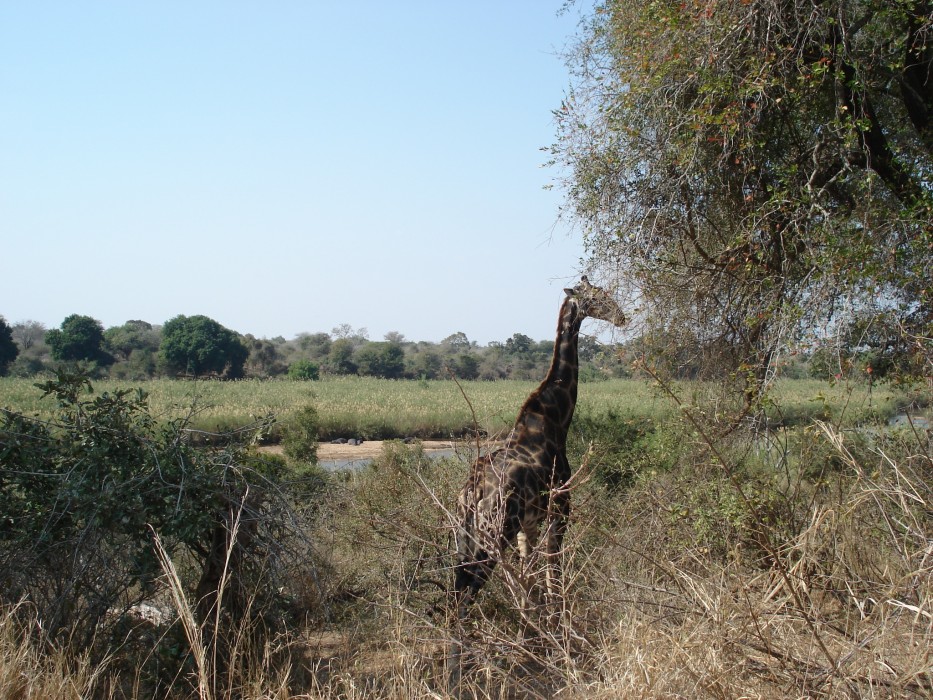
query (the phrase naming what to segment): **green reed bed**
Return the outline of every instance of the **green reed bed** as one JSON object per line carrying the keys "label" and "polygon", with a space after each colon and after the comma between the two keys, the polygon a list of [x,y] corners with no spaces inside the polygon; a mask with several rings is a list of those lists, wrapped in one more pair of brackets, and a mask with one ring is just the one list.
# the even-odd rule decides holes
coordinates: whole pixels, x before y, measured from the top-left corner
{"label": "green reed bed", "polygon": [[929,391],[924,387],[909,389],[894,387],[888,384],[870,385],[866,382],[831,382],[809,379],[805,380],[784,380],[777,383],[767,411],[770,418],[775,422],[790,426],[811,423],[814,419],[828,421],[840,425],[859,425],[880,420],[885,421],[906,410],[913,412],[926,409],[930,401]]}
{"label": "green reed bed", "polygon": [[[276,380],[210,381],[185,381],[164,379],[140,382],[102,380],[93,382],[95,392],[101,393],[140,386],[148,392],[152,414],[165,420],[195,410],[192,426],[202,430],[217,431],[248,424],[271,413],[280,421],[287,420],[297,409],[312,404],[318,411],[322,436],[358,434],[368,438],[415,436],[426,437],[446,437],[472,431],[476,427],[489,434],[497,434],[509,428],[524,400],[537,384],[523,381],[474,382],[385,380],[365,377],[336,377],[310,382]],[[645,417],[656,417],[671,409],[644,381],[617,380],[580,385],[579,408],[600,414],[610,410]],[[56,410],[52,400],[43,398],[31,379],[0,378],[0,406],[27,414],[51,418]]]}
{"label": "green reed bed", "polygon": [[[299,409],[310,404],[317,409],[322,438],[355,435],[370,439],[411,436],[444,438],[480,430],[493,436],[509,429],[521,405],[538,383],[525,381],[472,382],[387,380],[367,377],[329,377],[318,381],[300,382],[282,380],[194,381],[163,379],[141,382],[103,380],[92,382],[96,393],[139,387],[148,392],[152,415],[165,420],[194,411],[191,427],[214,433],[246,425],[271,414],[283,422]],[[911,398],[890,388],[803,380],[786,381],[778,383],[768,412],[773,421],[789,425],[807,423],[814,418],[844,421],[851,424],[895,415]],[[675,410],[671,401],[645,380],[616,380],[580,384],[578,410],[591,416],[608,413],[653,421],[668,419]],[[34,379],[1,378],[0,383],[0,407],[46,418],[53,418],[56,406],[50,398],[43,399]],[[681,383],[675,390],[686,406],[703,401],[712,387],[697,383]]]}

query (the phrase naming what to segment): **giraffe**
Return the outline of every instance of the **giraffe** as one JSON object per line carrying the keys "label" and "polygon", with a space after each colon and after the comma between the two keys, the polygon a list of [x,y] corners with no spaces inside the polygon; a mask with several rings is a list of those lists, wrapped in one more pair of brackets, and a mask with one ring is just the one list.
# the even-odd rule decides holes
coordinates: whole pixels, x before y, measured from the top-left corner
{"label": "giraffe", "polygon": [[459,617],[464,617],[469,605],[488,579],[506,547],[516,542],[523,560],[538,540],[541,523],[546,520],[545,553],[548,563],[548,592],[553,594],[552,581],[570,508],[570,493],[562,487],[572,475],[566,455],[566,441],[577,398],[578,372],[578,339],[581,322],[588,316],[622,326],[626,317],[610,294],[591,284],[584,275],[573,289],[565,289],[566,297],[561,304],[553,358],[545,379],[527,398],[504,445],[491,453],[478,457],[457,500],[456,557],[454,592]]}

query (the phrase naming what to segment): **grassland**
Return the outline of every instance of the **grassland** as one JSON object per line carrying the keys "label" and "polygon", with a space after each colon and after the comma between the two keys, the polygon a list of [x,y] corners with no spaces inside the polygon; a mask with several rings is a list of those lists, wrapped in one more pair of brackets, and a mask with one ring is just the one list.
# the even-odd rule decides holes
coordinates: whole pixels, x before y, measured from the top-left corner
{"label": "grassland", "polygon": [[[933,484],[929,431],[883,428],[906,405],[929,412],[929,396],[867,386],[791,380],[777,385],[768,412],[773,429],[715,439],[702,432],[731,407],[711,384],[685,383],[672,387],[677,401],[645,382],[615,380],[581,385],[570,460],[581,477],[573,486],[573,514],[564,550],[558,618],[534,587],[535,573],[508,553],[465,621],[449,613],[443,583],[451,579],[453,505],[469,464],[463,456],[429,460],[419,447],[389,441],[369,468],[331,476],[303,496],[271,553],[277,590],[292,622],[279,636],[265,636],[259,614],[229,632],[233,645],[195,619],[191,593],[164,568],[149,599],[165,618],[136,621],[116,650],[102,658],[39,645],[30,634],[41,625],[27,606],[0,609],[0,697],[263,699],[579,697],[919,698],[933,694],[933,563],[931,559]],[[309,403],[319,411],[324,434],[451,436],[476,424],[491,435],[509,426],[533,382],[400,382],[361,378],[328,379],[315,382],[146,382],[153,416],[164,420],[197,407],[195,424],[208,431],[241,425],[272,412],[283,422]],[[56,406],[27,380],[0,379],[0,406],[52,419]],[[451,693],[448,674],[462,648],[462,687]],[[94,391],[111,392],[137,385],[102,380]],[[270,587],[262,579],[246,598],[261,600]],[[230,655],[220,664],[204,650],[211,647]],[[698,422],[683,421],[680,405]]]}
{"label": "grassland", "polygon": [[[335,377],[312,382],[245,380],[236,382],[160,380],[132,382],[106,380],[94,382],[95,393],[142,387],[148,394],[152,414],[163,421],[195,409],[192,427],[211,432],[220,432],[251,423],[272,413],[278,421],[287,421],[296,410],[311,404],[319,412],[321,437],[358,436],[368,439],[411,437],[446,439],[479,429],[492,436],[509,428],[524,400],[537,383],[518,381],[479,382],[427,381],[403,381],[358,377]],[[869,389],[866,384],[848,385],[806,380],[780,382],[774,392],[773,419],[783,424],[799,424],[816,418],[853,423],[890,418],[910,398],[887,387]],[[653,421],[666,420],[674,409],[672,401],[645,380],[612,380],[581,384],[577,411],[590,415],[614,414]],[[54,417],[55,405],[51,398],[42,399],[34,380],[0,378],[0,407],[48,419]],[[700,383],[682,383],[675,388],[685,405],[709,404],[714,388]]]}

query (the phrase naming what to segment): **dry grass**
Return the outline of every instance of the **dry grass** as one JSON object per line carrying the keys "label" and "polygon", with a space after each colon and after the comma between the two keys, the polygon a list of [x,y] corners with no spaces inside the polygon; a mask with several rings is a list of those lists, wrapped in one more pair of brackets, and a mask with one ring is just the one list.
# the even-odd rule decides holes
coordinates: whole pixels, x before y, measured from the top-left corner
{"label": "dry grass", "polygon": [[[698,520],[676,508],[690,489],[732,489],[721,465],[711,464],[690,479],[647,477],[615,503],[583,484],[576,495],[574,523],[565,553],[565,573],[556,622],[553,608],[543,607],[512,559],[500,565],[463,629],[450,618],[426,613],[443,603],[443,596],[418,582],[443,575],[441,558],[446,552],[451,496],[443,476],[436,485],[417,465],[383,463],[379,477],[361,477],[353,492],[364,499],[362,521],[335,535],[334,556],[346,556],[377,577],[362,584],[371,607],[388,632],[371,631],[354,665],[337,667],[312,697],[444,697],[451,645],[462,644],[462,694],[474,697],[763,697],[925,697],[933,693],[933,554],[930,547],[931,468],[928,445],[881,439],[853,457],[840,431],[818,423],[820,437],[843,464],[842,470],[809,490],[798,484],[792,514],[799,527],[789,531],[759,509],[736,523],[723,516],[724,556],[715,555],[715,533],[699,536]],[[381,674],[355,672],[363,658],[379,658],[374,648],[387,655]],[[360,549],[355,556],[341,551],[349,543]],[[893,460],[888,450],[896,449],[902,458]]]}
{"label": "dry grass", "polygon": [[[563,556],[563,574],[557,599],[542,599],[536,560],[524,565],[508,553],[464,622],[450,616],[444,589],[451,577],[451,507],[466,470],[469,456],[433,462],[416,447],[387,442],[373,466],[332,485],[309,532],[318,552],[310,568],[320,577],[306,603],[314,614],[288,638],[266,639],[234,625],[218,638],[222,620],[198,624],[195,605],[173,574],[173,563],[163,557],[165,591],[170,593],[193,660],[170,690],[171,696],[206,699],[507,698],[915,698],[933,696],[933,465],[928,432],[846,429],[820,420],[780,442],[781,450],[750,449],[741,439],[719,445],[688,421],[676,426],[680,462],[668,471],[646,469],[621,493],[609,495],[582,470],[574,482],[574,512]],[[21,623],[22,615],[9,612],[0,623],[2,697],[151,697],[129,679],[111,686],[131,689],[118,694],[100,681],[110,668],[35,649]]]}
{"label": "dry grass", "polygon": [[64,700],[81,700],[91,697],[106,697],[105,683],[108,667],[106,663],[93,665],[86,656],[75,658],[65,650],[55,649],[40,649],[29,633],[39,622],[22,606],[18,608],[3,611],[0,615],[0,698],[15,700],[46,700],[53,698]]}

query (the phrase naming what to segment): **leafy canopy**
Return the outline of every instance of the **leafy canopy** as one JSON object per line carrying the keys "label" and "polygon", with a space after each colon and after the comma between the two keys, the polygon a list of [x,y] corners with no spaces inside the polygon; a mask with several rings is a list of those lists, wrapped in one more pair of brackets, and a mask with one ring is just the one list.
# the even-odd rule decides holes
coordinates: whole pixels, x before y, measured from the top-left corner
{"label": "leafy canopy", "polygon": [[169,368],[177,372],[198,376],[211,373],[222,374],[230,378],[242,377],[244,365],[250,353],[238,335],[207,316],[199,315],[188,317],[180,314],[164,324],[160,349],[161,358]]}
{"label": "leafy canopy", "polygon": [[64,319],[59,329],[52,329],[46,333],[45,339],[50,348],[54,359],[65,362],[88,361],[104,364],[111,364],[113,359],[104,349],[104,330],[101,322],[89,316],[74,314]]}
{"label": "leafy canopy", "polygon": [[931,251],[933,241],[933,3],[910,0],[831,0],[821,3],[775,0],[740,2],[608,0],[597,5],[568,57],[575,84],[557,113],[559,138],[552,150],[555,163],[567,167],[565,215],[580,223],[593,267],[627,285],[640,309],[643,336],[657,339],[647,356],[662,356],[672,344],[704,355],[706,366],[739,373],[750,396],[767,381],[779,352],[807,338],[855,345],[867,338],[854,332],[859,321],[884,329],[884,352],[900,352],[907,373],[930,374],[933,321]]}
{"label": "leafy canopy", "polygon": [[0,376],[5,376],[9,367],[19,354],[19,349],[13,339],[12,328],[9,326],[4,318],[0,315]]}

